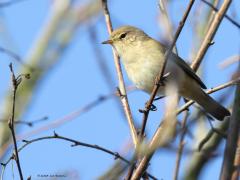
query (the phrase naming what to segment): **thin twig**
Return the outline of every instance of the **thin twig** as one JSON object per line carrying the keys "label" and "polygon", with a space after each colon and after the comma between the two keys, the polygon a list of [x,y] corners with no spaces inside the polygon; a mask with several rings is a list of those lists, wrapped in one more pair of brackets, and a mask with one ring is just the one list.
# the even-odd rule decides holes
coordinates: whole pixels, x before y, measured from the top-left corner
{"label": "thin twig", "polygon": [[[25,144],[21,146],[18,150],[18,152],[22,151],[25,147],[35,142],[36,142],[49,139],[61,139],[70,142],[74,143],[71,145],[72,147],[77,146],[81,146],[88,147],[90,148],[99,150],[109,154],[113,156],[114,156],[115,159],[120,159],[124,162],[128,164],[131,162],[129,161],[122,156],[118,153],[107,149],[101,146],[87,143],[82,142],[72,139],[62,136],[61,136],[54,132],[54,135],[50,136],[46,136],[30,140],[21,140],[26,143]],[[6,165],[9,163],[12,158],[13,160],[14,155],[13,155],[4,163],[1,164]]]}
{"label": "thin twig", "polygon": [[[207,90],[206,93],[209,94],[213,93],[228,87],[235,85],[240,82],[240,78],[237,79],[233,80],[232,80],[226,83],[220,85],[214,88]],[[188,109],[193,103],[194,105],[194,101],[191,100],[189,101],[182,106],[182,107],[178,109],[177,114],[179,114],[184,111]]]}
{"label": "thin twig", "polygon": [[15,111],[15,107],[16,93],[18,86],[21,82],[21,80],[18,76],[16,79],[13,69],[12,64],[11,64],[9,65],[12,77],[13,92],[12,97],[12,102],[11,117],[9,119],[8,124],[10,131],[11,131],[14,145],[14,149],[15,153],[14,158],[16,162],[19,174],[21,180],[23,180],[23,175],[21,167],[19,158],[17,145],[14,126]]}
{"label": "thin twig", "polygon": [[226,12],[232,1],[233,0],[225,0],[222,5],[218,12],[215,14],[214,19],[209,28],[207,33],[206,34],[201,46],[196,56],[196,57],[191,66],[194,71],[196,71],[200,65],[200,64],[208,49],[211,44],[212,46],[212,41],[223,18]]}
{"label": "thin twig", "polygon": [[[236,21],[226,14],[223,16],[228,20],[234,25],[238,28],[240,28],[240,24]],[[205,0],[200,0],[203,2],[211,8],[216,12],[220,11],[214,6],[214,5],[209,2]]]}
{"label": "thin twig", "polygon": [[179,171],[180,165],[180,163],[181,159],[184,146],[185,142],[184,144],[184,138],[187,131],[187,119],[189,115],[188,111],[185,111],[185,112],[182,124],[182,132],[181,132],[179,144],[178,149],[176,163],[174,174],[174,178],[172,179],[177,180],[178,178]]}
{"label": "thin twig", "polygon": [[[132,116],[126,92],[124,81],[123,77],[120,63],[119,58],[117,54],[113,48],[113,53],[115,65],[117,72],[117,73],[119,84],[120,95],[122,104],[127,118],[131,134],[135,147],[137,146],[138,138],[137,133]],[[108,31],[109,34],[111,34],[113,30],[109,12],[107,4],[107,0],[102,0],[102,4],[105,18]]]}
{"label": "thin twig", "polygon": [[[48,117],[44,116],[46,117],[43,117],[39,119],[31,121],[26,121],[20,120],[14,121],[14,124],[26,125],[30,127],[32,127],[37,123],[44,121],[48,119]],[[6,120],[0,120],[0,123],[5,123],[9,121]]]}
{"label": "thin twig", "polygon": [[[50,136],[46,136],[37,138],[30,140],[23,140],[23,141],[25,144],[21,146],[18,150],[18,153],[24,149],[31,144],[37,142],[44,140],[54,139],[58,139],[67,141],[73,143],[72,145],[71,143],[71,147],[79,146],[83,146],[89,148],[98,150],[104,152],[113,156],[115,160],[119,159],[129,165],[131,164],[131,161],[128,160],[122,156],[117,152],[114,152],[108,149],[101,146],[95,144],[91,144],[83,142],[69,138],[65,137],[60,135],[55,132],[54,131],[54,135]],[[12,158],[13,160],[14,156],[13,154],[5,163],[1,163],[2,166],[5,167],[6,167],[11,160]],[[151,178],[156,180],[157,178],[150,174],[148,174]]]}
{"label": "thin twig", "polygon": [[[141,139],[144,134],[145,129],[148,117],[150,110],[151,107],[160,85],[161,85],[162,79],[164,74],[164,70],[167,62],[167,60],[172,51],[173,47],[174,47],[177,40],[180,34],[183,27],[192,7],[195,0],[190,0],[189,4],[186,11],[185,12],[181,21],[180,22],[177,30],[172,43],[170,47],[166,52],[164,55],[162,69],[161,67],[158,75],[156,78],[156,84],[155,84],[152,92],[150,98],[146,104],[143,114],[142,127],[140,137],[141,137]],[[144,156],[144,157],[138,166],[131,179],[133,180],[137,180],[141,178],[147,168],[148,164],[151,159],[153,154],[154,154],[154,150],[149,154]],[[151,139],[150,145],[155,146],[155,143],[154,143],[156,140],[155,136]],[[157,136],[162,129],[159,127],[156,132],[155,135]]]}

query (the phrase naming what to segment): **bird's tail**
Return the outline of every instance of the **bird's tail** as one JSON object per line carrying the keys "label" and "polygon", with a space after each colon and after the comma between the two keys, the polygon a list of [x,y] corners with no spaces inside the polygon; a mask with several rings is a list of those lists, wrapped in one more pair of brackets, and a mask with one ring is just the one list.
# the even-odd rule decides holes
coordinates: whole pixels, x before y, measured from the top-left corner
{"label": "bird's tail", "polygon": [[193,99],[194,100],[206,110],[206,112],[207,112],[217,119],[221,121],[222,120],[223,120],[225,116],[230,116],[230,112],[227,109],[217,102],[211,97],[202,90],[196,92],[198,95],[194,97],[198,97]]}

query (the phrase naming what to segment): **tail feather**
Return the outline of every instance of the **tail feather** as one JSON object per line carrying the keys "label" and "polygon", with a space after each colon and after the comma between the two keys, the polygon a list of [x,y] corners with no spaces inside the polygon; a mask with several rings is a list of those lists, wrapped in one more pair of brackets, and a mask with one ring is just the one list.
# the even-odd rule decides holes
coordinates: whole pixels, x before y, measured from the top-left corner
{"label": "tail feather", "polygon": [[197,96],[195,96],[194,100],[206,110],[206,112],[207,112],[217,119],[221,121],[227,116],[230,116],[230,112],[227,109],[217,102],[211,97],[203,91],[201,90],[202,91],[198,91]]}

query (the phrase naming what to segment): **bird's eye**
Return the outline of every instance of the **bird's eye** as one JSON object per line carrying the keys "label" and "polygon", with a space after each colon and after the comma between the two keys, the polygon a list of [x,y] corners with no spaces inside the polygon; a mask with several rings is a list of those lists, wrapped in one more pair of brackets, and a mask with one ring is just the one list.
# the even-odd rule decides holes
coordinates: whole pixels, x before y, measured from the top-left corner
{"label": "bird's eye", "polygon": [[124,39],[126,37],[127,33],[122,33],[124,34],[121,34],[119,38],[122,39]]}

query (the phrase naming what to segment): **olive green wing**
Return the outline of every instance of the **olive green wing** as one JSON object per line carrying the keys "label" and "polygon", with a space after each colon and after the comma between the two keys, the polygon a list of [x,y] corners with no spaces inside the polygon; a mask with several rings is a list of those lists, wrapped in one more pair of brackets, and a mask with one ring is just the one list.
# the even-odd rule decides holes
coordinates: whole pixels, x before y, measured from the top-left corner
{"label": "olive green wing", "polygon": [[176,55],[177,54],[172,53],[171,55],[172,57],[171,59],[179,66],[191,77],[198,82],[199,85],[204,89],[206,89],[207,88],[203,82],[201,80],[192,69],[185,61]]}

